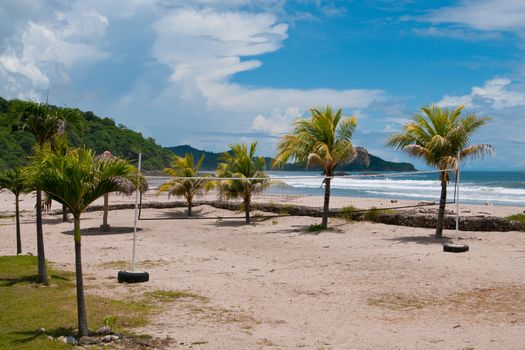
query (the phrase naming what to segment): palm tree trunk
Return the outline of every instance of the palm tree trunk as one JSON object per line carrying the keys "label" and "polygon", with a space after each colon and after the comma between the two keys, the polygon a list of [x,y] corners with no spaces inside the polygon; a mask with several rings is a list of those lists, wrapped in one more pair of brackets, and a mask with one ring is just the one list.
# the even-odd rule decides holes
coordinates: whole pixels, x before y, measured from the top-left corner
{"label": "palm tree trunk", "polygon": [[109,201],[109,194],[105,194],[104,197],[103,216],[103,223],[101,227],[101,230],[104,231],[109,231],[108,221]]}
{"label": "palm tree trunk", "polygon": [[188,216],[190,216],[191,218],[192,214],[192,200],[188,200]]}
{"label": "palm tree trunk", "polygon": [[62,221],[64,222],[68,222],[68,217],[67,206],[63,204],[62,205]]}
{"label": "palm tree trunk", "polygon": [[328,224],[329,204],[330,198],[330,194],[331,178],[327,177],[326,177],[324,181],[325,183],[325,192],[324,197],[323,214],[322,221],[321,225],[323,229],[326,229]]}
{"label": "palm tree trunk", "polygon": [[245,197],[244,200],[245,216],[245,220],[246,224],[250,224],[250,207],[251,201],[249,197]]}
{"label": "palm tree trunk", "polygon": [[81,244],[80,221],[80,216],[74,216],[74,231],[75,253],[76,286],[77,302],[78,328],[78,333],[79,337],[86,336],[88,335],[88,329],[87,324],[85,302],[83,286],[82,264],[81,259]]}
{"label": "palm tree trunk", "polygon": [[15,201],[16,221],[16,231],[17,251],[17,255],[21,254],[22,252],[20,223],[19,201],[19,196],[17,193],[15,196]]}
{"label": "palm tree trunk", "polygon": [[446,202],[447,190],[447,183],[446,179],[442,179],[441,182],[441,194],[439,207],[437,221],[436,229],[436,233],[435,237],[438,238],[442,238],[443,234],[444,219]]}
{"label": "palm tree trunk", "polygon": [[38,282],[48,286],[48,279],[45,262],[45,255],[43,235],[42,214],[42,194],[40,190],[37,190],[36,195],[36,212],[37,244],[38,266],[38,273],[39,275]]}

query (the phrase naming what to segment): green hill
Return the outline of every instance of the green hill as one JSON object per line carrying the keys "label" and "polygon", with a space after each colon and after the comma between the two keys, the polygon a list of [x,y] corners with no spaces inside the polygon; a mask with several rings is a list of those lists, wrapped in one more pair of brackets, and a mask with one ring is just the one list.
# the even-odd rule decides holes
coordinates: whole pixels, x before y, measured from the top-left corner
{"label": "green hill", "polygon": [[[157,144],[153,138],[146,138],[140,133],[128,129],[123,125],[116,125],[114,120],[107,118],[101,118],[89,111],[82,113],[84,121],[82,127],[78,129],[67,129],[68,142],[74,146],[84,146],[92,149],[99,153],[109,150],[116,156],[135,161],[140,151],[143,155],[143,170],[150,170],[162,169],[168,165],[173,155],[170,151]],[[27,164],[27,157],[31,152],[31,148],[34,142],[33,136],[28,132],[18,130],[16,119],[7,113],[11,102],[0,97],[0,167],[9,167]]]}
{"label": "green hill", "polygon": [[[415,167],[409,163],[399,163],[386,161],[374,155],[369,155],[370,161],[368,166],[362,163],[351,163],[337,168],[337,172],[368,171],[416,171]],[[197,149],[194,148],[189,145],[180,145],[178,146],[170,147],[166,148],[179,156],[183,156],[188,153],[193,154],[194,158],[199,159],[203,154],[205,157],[201,169],[206,171],[215,170],[219,161],[219,157],[221,153],[210,152]],[[288,164],[282,169],[289,171],[301,171],[305,170],[304,164]],[[271,168],[272,158],[266,157],[267,170]],[[320,167],[312,167],[308,170],[313,170],[320,171]]]}

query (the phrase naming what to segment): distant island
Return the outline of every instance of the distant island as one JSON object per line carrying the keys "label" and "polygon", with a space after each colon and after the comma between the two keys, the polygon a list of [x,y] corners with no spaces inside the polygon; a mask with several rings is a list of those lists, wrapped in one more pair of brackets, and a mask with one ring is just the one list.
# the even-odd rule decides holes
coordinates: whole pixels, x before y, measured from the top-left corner
{"label": "distant island", "polygon": [[[374,171],[416,171],[416,168],[410,163],[401,163],[386,161],[376,156],[369,154],[369,159],[370,161],[368,166],[361,162],[354,162],[338,167],[337,172]],[[201,169],[207,171],[216,169],[221,153],[212,152],[196,149],[189,145],[178,145],[180,146],[167,147],[167,149],[179,156],[183,156],[188,153],[191,153],[195,159],[199,159],[203,155],[205,156]],[[280,170],[291,171],[302,171],[306,170],[305,164],[287,164]],[[270,169],[274,158],[264,157],[267,169]],[[309,167],[308,170],[321,171],[320,167]]]}
{"label": "distant island", "polygon": [[[189,145],[183,145],[171,147],[159,146],[153,138],[146,138],[140,133],[129,129],[121,124],[116,124],[113,119],[96,116],[92,111],[82,112],[83,120],[79,127],[73,128],[66,126],[66,133],[69,144],[76,147],[83,146],[94,150],[99,153],[109,150],[116,156],[133,161],[137,159],[138,153],[142,153],[143,160],[142,169],[146,171],[159,171],[169,166],[174,153],[181,156],[191,152],[198,160],[204,153],[205,157],[202,170],[215,170],[221,153],[210,152],[194,148]],[[29,132],[20,130],[16,123],[15,118],[8,113],[11,102],[0,97],[0,157],[0,168],[26,165],[34,142],[33,136]],[[386,161],[370,154],[370,163],[368,167],[361,163],[351,163],[338,168],[337,172],[366,171],[416,171],[411,163],[398,163]],[[283,170],[294,171],[305,170],[305,164],[287,164]],[[270,169],[273,158],[265,157],[268,170]],[[309,170],[320,170],[319,168],[313,167]]]}

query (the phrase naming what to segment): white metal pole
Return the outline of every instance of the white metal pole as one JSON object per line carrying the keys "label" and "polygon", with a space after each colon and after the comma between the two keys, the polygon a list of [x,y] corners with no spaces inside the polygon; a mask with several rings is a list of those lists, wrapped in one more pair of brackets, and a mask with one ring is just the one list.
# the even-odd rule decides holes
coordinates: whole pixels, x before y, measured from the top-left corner
{"label": "white metal pole", "polygon": [[456,190],[456,240],[458,239],[459,231],[459,201],[460,181],[460,151],[458,151],[457,160],[457,176],[456,181],[457,185]]}
{"label": "white metal pole", "polygon": [[[139,193],[140,189],[138,187],[136,190],[136,198],[135,205],[134,220],[133,241],[132,257],[131,266],[131,271],[134,272],[135,268],[135,264],[136,242],[137,222],[137,218],[139,199]],[[141,153],[139,153],[138,164],[138,171],[140,174],[141,168]]]}

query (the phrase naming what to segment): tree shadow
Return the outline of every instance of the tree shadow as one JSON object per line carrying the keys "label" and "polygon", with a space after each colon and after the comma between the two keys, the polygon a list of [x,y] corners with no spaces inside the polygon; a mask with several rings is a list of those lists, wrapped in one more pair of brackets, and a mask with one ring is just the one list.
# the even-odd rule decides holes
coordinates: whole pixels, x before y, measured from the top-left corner
{"label": "tree shadow", "polygon": [[[20,283],[25,283],[38,284],[38,275],[26,275],[28,276],[23,276],[15,278],[11,278],[7,277],[0,278],[0,287],[11,287],[16,285]],[[65,277],[53,274],[50,274],[49,276],[51,280],[70,281],[70,279]]]}
{"label": "tree shadow", "polygon": [[415,243],[425,245],[441,244],[441,245],[445,243],[450,243],[452,242],[450,237],[437,238],[436,239],[434,235],[430,235],[426,236],[404,236],[391,238],[387,238],[387,240],[396,242],[401,243]]}
{"label": "tree shadow", "polygon": [[[102,231],[100,227],[93,227],[81,229],[81,236],[102,236],[111,235],[126,234],[133,233],[135,227],[124,227],[126,226],[118,227],[114,227],[112,226],[109,231]],[[66,235],[73,235],[73,230],[69,230],[65,231],[60,232]],[[137,227],[137,233],[144,229]]]}
{"label": "tree shadow", "polygon": [[59,224],[63,222],[62,219],[62,217],[48,217],[44,216],[42,219],[42,223],[45,224],[50,224],[54,225],[55,224]]}

